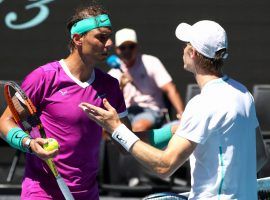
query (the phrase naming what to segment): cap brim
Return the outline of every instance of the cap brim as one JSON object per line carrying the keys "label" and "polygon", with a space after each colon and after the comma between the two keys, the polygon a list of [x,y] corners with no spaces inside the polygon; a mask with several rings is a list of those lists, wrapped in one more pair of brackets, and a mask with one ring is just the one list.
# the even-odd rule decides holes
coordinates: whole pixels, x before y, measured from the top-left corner
{"label": "cap brim", "polygon": [[133,40],[126,40],[116,45],[116,47],[118,47],[122,45],[129,44],[137,44],[137,42]]}
{"label": "cap brim", "polygon": [[191,30],[192,26],[186,23],[180,23],[177,27],[175,33],[176,37],[180,40],[185,42],[189,42],[190,40],[191,34]]}

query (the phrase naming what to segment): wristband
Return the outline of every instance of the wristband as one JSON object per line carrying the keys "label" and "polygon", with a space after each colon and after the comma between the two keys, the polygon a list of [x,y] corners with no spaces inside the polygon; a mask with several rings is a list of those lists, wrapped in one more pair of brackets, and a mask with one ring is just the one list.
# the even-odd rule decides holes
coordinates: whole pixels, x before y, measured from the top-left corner
{"label": "wristband", "polygon": [[14,148],[18,149],[24,152],[28,151],[24,148],[22,144],[22,140],[27,137],[29,137],[30,136],[21,129],[21,128],[16,127],[11,129],[10,129],[8,133],[7,134],[6,140],[8,144]]}
{"label": "wristband", "polygon": [[27,138],[24,145],[26,150],[27,150],[28,153],[33,153],[32,149],[31,148],[30,144],[32,140],[32,138],[30,137],[28,138]]}
{"label": "wristband", "polygon": [[132,132],[123,124],[122,124],[116,128],[112,135],[112,138],[120,144],[121,144],[129,153],[130,149],[135,142],[139,140],[139,138]]}
{"label": "wristband", "polygon": [[172,136],[172,134],[171,130],[172,124],[170,124],[158,129],[154,129],[149,132],[149,136],[150,144],[155,147],[159,149],[163,149],[168,143]]}

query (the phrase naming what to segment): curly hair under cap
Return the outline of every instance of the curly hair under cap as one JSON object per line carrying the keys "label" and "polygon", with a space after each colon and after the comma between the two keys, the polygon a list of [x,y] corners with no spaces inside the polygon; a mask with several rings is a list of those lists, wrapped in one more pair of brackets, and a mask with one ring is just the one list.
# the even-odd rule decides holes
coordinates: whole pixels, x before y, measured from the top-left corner
{"label": "curly hair under cap", "polygon": [[[77,22],[83,19],[89,18],[89,17],[93,16],[97,16],[101,14],[109,14],[107,10],[106,10],[100,5],[89,5],[91,6],[86,6],[80,7],[76,9],[74,14],[68,21],[67,26],[66,26],[69,33],[70,33],[72,26]],[[71,39],[69,43],[69,49],[72,53],[73,49],[74,51],[75,45],[72,39]],[[86,34],[87,33],[83,33],[82,35]]]}
{"label": "curly hair under cap", "polygon": [[199,58],[199,63],[201,67],[202,65],[202,69],[206,70],[206,71],[211,73],[214,74],[219,74],[224,63],[224,59],[223,56],[226,51],[226,49],[222,49],[218,51],[217,50],[215,57],[216,58],[210,58],[206,57],[200,53],[198,52],[197,51],[197,55]]}

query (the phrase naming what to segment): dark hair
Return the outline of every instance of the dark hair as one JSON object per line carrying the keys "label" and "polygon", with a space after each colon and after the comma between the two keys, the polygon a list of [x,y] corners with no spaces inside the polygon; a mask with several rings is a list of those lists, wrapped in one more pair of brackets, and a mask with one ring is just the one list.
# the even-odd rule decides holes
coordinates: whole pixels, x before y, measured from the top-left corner
{"label": "dark hair", "polygon": [[[109,14],[108,11],[101,7],[103,6],[100,5],[90,5],[86,6],[80,7],[76,9],[74,14],[68,21],[67,26],[66,26],[69,33],[73,25],[77,22],[83,19],[88,18],[92,16],[96,16],[102,14]],[[69,48],[71,52],[74,49],[75,45],[72,39],[71,39],[69,43]],[[86,34],[87,33],[83,33],[82,35]]]}
{"label": "dark hair", "polygon": [[208,72],[213,73],[211,74],[216,74],[221,72],[221,68],[222,68],[224,62],[224,58],[223,57],[224,53],[226,53],[226,49],[222,49],[218,51],[217,50],[215,57],[213,58],[209,58],[205,56],[198,52],[197,53],[197,54],[199,58],[199,63],[202,68]]}

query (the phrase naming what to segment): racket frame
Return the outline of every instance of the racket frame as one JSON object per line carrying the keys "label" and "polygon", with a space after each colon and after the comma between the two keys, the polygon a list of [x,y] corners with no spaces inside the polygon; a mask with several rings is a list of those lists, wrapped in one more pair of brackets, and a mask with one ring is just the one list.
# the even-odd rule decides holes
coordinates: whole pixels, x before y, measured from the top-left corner
{"label": "racket frame", "polygon": [[[4,83],[4,93],[5,99],[11,112],[16,123],[25,131],[29,134],[30,130],[26,130],[26,129],[22,123],[19,114],[16,109],[12,100],[11,94],[10,91],[10,87],[12,87],[22,98],[30,114],[35,120],[37,122],[37,126],[41,135],[42,138],[46,138],[46,136],[45,131],[41,122],[37,114],[37,109],[29,98],[18,85],[16,82],[12,81],[8,81]],[[58,171],[52,159],[47,159],[45,161],[55,177],[58,185],[60,189],[66,200],[74,200],[74,199],[68,187],[58,172]],[[30,123],[31,127],[33,126]]]}

